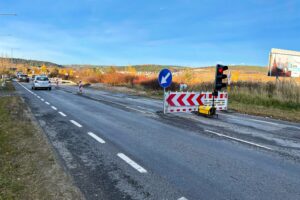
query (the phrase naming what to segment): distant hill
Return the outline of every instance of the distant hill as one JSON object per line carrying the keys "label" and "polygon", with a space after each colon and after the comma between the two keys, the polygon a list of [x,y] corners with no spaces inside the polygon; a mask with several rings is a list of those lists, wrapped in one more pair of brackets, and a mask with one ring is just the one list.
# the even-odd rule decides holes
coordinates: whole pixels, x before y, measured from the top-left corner
{"label": "distant hill", "polygon": [[[61,65],[52,62],[35,60],[30,60],[18,58],[6,58],[0,57],[0,62],[1,62],[5,61],[6,63],[12,61],[15,65],[19,64],[23,64],[27,66],[40,66],[45,65],[48,67],[58,67],[63,68],[61,67],[76,68],[85,68],[83,67],[92,68],[103,68],[103,70],[112,67],[116,68],[118,71],[122,71],[126,70],[129,66],[100,65],[80,64]],[[208,69],[213,70],[216,66],[198,67],[193,68],[184,66],[168,65],[145,64],[140,64],[142,65],[130,65],[130,67],[134,68],[139,72],[158,72],[163,69],[166,68],[170,69],[174,72],[186,69],[190,69],[198,71],[199,70],[203,70]],[[235,65],[233,66],[229,66],[229,68],[233,70],[244,71],[249,71],[253,72],[254,71],[261,72],[265,73],[267,71],[267,67],[265,66],[253,66],[239,65]]]}
{"label": "distant hill", "polygon": [[[147,71],[148,72],[157,72],[165,68],[171,69],[173,71],[181,70],[189,67],[182,66],[166,65],[144,64],[142,65],[130,65],[130,67],[132,67],[136,69],[136,71],[143,72]],[[64,67],[81,68],[85,67],[92,68],[107,68],[114,67],[118,70],[122,71],[126,70],[129,66],[118,66],[96,65],[87,65],[89,64],[83,65],[78,65],[75,64],[71,65],[64,65]]]}
{"label": "distant hill", "polygon": [[[143,72],[147,71],[147,72],[151,71],[149,72],[158,72],[163,69],[165,68],[172,69],[170,70],[174,71],[182,70],[189,67],[180,66],[164,65],[155,65],[147,64],[145,65],[132,65],[131,67],[135,68],[137,70],[135,71]],[[127,66],[118,67],[120,68],[120,70],[124,70],[129,67]]]}
{"label": "distant hill", "polygon": [[[249,71],[266,72],[267,70],[267,66],[258,66],[252,65],[254,66],[248,65],[228,65],[229,69],[229,70],[244,71]],[[215,69],[215,66],[209,66],[205,67],[201,67],[193,68],[194,69],[204,70],[205,69]]]}
{"label": "distant hill", "polygon": [[242,65],[235,65],[233,66],[229,66],[229,68],[236,70],[247,71],[251,71],[262,72],[266,73],[268,69],[267,70],[267,66],[258,66]]}
{"label": "distant hill", "polygon": [[46,61],[30,60],[18,58],[6,58],[0,57],[0,62],[4,61],[9,62],[15,64],[23,64],[27,66],[39,66],[46,65],[48,68],[48,66],[59,67],[63,67],[63,65],[61,65],[51,62]]}

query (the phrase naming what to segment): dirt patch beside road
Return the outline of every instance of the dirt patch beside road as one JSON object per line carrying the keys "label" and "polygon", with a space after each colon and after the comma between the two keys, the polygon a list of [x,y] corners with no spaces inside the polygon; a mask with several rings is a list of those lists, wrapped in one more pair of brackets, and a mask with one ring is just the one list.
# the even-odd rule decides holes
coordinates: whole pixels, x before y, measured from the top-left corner
{"label": "dirt patch beside road", "polygon": [[[43,133],[34,120],[32,115],[28,107],[19,96],[0,96],[0,181],[0,199],[75,199],[84,199],[79,190],[74,186],[70,177],[65,173],[56,160],[54,154]],[[11,87],[12,83],[7,85]]]}

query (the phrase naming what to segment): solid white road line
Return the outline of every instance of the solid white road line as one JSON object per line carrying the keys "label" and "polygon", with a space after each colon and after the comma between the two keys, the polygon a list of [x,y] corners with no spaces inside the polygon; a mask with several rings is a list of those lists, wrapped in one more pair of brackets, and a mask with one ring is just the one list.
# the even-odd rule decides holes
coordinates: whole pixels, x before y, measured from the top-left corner
{"label": "solid white road line", "polygon": [[50,105],[50,103],[46,101],[45,104]]}
{"label": "solid white road line", "polygon": [[299,129],[300,131],[300,127],[294,126],[289,126],[296,129]]}
{"label": "solid white road line", "polygon": [[155,110],[150,109],[140,106],[136,106],[140,108],[141,108],[141,109],[151,113],[155,112]]}
{"label": "solid white road line", "polygon": [[57,110],[57,108],[53,106],[50,107],[54,110]]}
{"label": "solid white road line", "polygon": [[128,157],[124,154],[122,153],[118,153],[117,156],[119,157],[135,169],[141,173],[147,173],[147,170],[146,170],[135,162]]}
{"label": "solid white road line", "polygon": [[273,125],[280,125],[280,124],[272,122],[271,122],[260,120],[249,118],[245,119],[247,120],[259,122],[265,123]]}
{"label": "solid white road line", "polygon": [[[126,107],[126,104],[124,104],[116,102],[103,99],[97,99],[99,100],[111,103],[116,104],[121,106]],[[95,97],[95,99],[96,99],[96,98]]]}
{"label": "solid white road line", "polygon": [[60,112],[58,113],[64,117],[68,116],[62,112]]}
{"label": "solid white road line", "polygon": [[221,137],[223,137],[228,138],[234,140],[245,143],[255,146],[266,149],[271,150],[273,149],[271,148],[269,148],[269,147],[258,144],[244,140],[233,137],[218,133],[213,131],[207,130],[204,131],[220,136]]}
{"label": "solid white road line", "polygon": [[182,197],[177,200],[189,200],[187,198],[183,197]]}
{"label": "solid white road line", "polygon": [[[245,120],[254,121],[264,123],[275,125],[280,125],[280,124],[272,122],[261,120],[249,118],[245,118]],[[220,113],[218,114],[221,115],[227,116],[232,118],[241,119],[238,117],[226,114]]]}
{"label": "solid white road line", "polygon": [[82,127],[82,125],[77,122],[73,120],[70,120],[71,124],[72,123],[78,127]]}
{"label": "solid white road line", "polygon": [[100,143],[104,144],[106,142],[104,140],[93,133],[92,132],[88,132],[88,136],[89,135],[94,138],[94,139]]}
{"label": "solid white road line", "polygon": [[129,109],[139,112],[146,114],[147,112],[140,110],[127,106],[125,107],[128,109]]}

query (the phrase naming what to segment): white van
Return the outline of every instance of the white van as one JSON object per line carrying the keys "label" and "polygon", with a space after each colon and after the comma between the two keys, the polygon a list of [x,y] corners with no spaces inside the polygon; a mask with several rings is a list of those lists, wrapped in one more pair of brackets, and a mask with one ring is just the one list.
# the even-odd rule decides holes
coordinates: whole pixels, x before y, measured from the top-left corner
{"label": "white van", "polygon": [[51,90],[51,83],[47,76],[35,76],[32,86],[32,89],[35,90],[40,88],[42,89],[46,89]]}

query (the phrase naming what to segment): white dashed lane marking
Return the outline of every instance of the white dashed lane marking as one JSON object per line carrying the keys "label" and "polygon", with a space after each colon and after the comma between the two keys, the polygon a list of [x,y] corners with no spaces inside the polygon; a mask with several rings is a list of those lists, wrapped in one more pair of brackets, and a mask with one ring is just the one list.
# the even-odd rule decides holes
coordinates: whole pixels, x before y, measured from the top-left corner
{"label": "white dashed lane marking", "polygon": [[70,120],[70,122],[74,124],[74,125],[78,127],[82,127],[82,125],[77,122],[73,120]]}
{"label": "white dashed lane marking", "polygon": [[104,140],[93,133],[92,132],[88,132],[88,136],[89,135],[97,141],[102,144],[106,143],[105,142]]}
{"label": "white dashed lane marking", "polygon": [[57,110],[57,108],[53,106],[50,107],[54,110]]}
{"label": "white dashed lane marking", "polygon": [[50,103],[46,101],[45,104],[50,105]]}
{"label": "white dashed lane marking", "polygon": [[146,170],[135,162],[128,157],[124,154],[122,153],[118,153],[117,156],[119,157],[132,167],[141,173],[147,173],[147,170]]}
{"label": "white dashed lane marking", "polygon": [[68,116],[62,112],[59,112],[60,115],[64,117]]}
{"label": "white dashed lane marking", "polygon": [[187,198],[183,197],[182,197],[177,200],[189,200]]}

